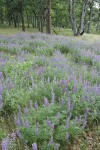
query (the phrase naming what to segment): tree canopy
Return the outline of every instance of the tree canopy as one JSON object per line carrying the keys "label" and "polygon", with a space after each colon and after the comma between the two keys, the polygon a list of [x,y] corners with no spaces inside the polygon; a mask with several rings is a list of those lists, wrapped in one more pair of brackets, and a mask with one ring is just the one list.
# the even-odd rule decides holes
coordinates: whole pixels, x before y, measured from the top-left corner
{"label": "tree canopy", "polygon": [[0,24],[8,24],[9,26],[13,26],[16,28],[20,26],[21,25],[22,26],[22,30],[25,31],[25,26],[29,27],[31,26],[34,28],[38,28],[39,31],[44,32],[46,26],[46,31],[47,33],[51,33],[51,30],[55,27],[70,28],[73,30],[73,34],[76,35],[80,35],[84,33],[82,32],[87,32],[89,33],[91,28],[93,28],[97,30],[98,33],[100,30],[100,0],[54,0],[56,1],[50,0],[0,0]]}

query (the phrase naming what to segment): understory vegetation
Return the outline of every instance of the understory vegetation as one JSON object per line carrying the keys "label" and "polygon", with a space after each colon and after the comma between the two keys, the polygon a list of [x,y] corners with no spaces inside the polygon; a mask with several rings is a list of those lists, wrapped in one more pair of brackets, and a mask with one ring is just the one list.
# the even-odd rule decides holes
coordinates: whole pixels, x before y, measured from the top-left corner
{"label": "understory vegetation", "polygon": [[0,138],[2,150],[45,150],[79,150],[87,150],[92,148],[94,150],[100,150],[100,38],[91,42],[86,39],[77,38],[68,36],[60,35],[48,35],[40,33],[19,33],[17,34],[8,36],[0,35]]}

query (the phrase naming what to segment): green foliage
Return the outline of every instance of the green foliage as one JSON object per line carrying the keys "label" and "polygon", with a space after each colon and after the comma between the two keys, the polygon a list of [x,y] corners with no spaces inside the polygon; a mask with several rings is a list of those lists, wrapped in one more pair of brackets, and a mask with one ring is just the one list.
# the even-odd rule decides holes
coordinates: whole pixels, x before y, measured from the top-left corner
{"label": "green foliage", "polygon": [[54,51],[51,47],[47,47],[46,46],[42,47],[37,47],[35,50],[35,54],[39,56],[43,55],[46,56],[52,56],[55,50]]}
{"label": "green foliage", "polygon": [[21,89],[22,90],[12,88],[8,90],[5,90],[3,94],[4,103],[2,113],[3,114],[8,113],[6,114],[11,115],[13,112],[18,110],[18,105],[21,105],[22,108],[25,107],[25,106],[29,100],[30,99],[30,95],[29,95],[27,90]]}
{"label": "green foliage", "polygon": [[70,50],[69,49],[66,45],[56,45],[55,47],[56,49],[61,51],[61,53],[68,54]]}
{"label": "green foliage", "polygon": [[[28,120],[30,126],[29,128],[21,126],[19,129],[23,137],[23,142],[26,143],[31,146],[34,138],[34,142],[38,143],[38,147],[39,145],[42,150],[42,147],[48,148],[48,144],[50,140],[50,137],[53,136],[54,138],[53,144],[52,142],[50,146],[52,148],[54,148],[55,143],[60,143],[65,149],[66,145],[62,145],[62,143],[66,143],[66,134],[67,130],[70,136],[70,139],[76,138],[74,137],[79,134],[81,130],[79,129],[81,129],[77,124],[75,125],[72,120],[69,125],[68,129],[66,128],[64,124],[66,124],[66,117],[69,117],[66,114],[61,112],[61,116],[60,120],[57,120],[56,116],[59,111],[61,106],[60,105],[50,104],[50,106],[48,107],[44,107],[46,106],[39,108],[39,110],[38,111],[34,110],[35,109],[30,110],[29,114],[25,115],[23,113],[22,117],[24,120]],[[47,116],[50,119],[51,123],[54,123],[54,129],[47,125]],[[35,131],[37,126],[38,126],[38,131],[37,136]],[[62,118],[65,118],[65,121],[64,119]],[[38,125],[35,124],[39,123],[38,124]],[[44,145],[45,142],[45,147]],[[62,120],[63,119],[63,122]]]}
{"label": "green foliage", "polygon": [[[20,120],[21,125],[14,126],[14,120],[7,121],[8,127],[5,131],[4,123],[0,122],[0,127],[4,130],[0,130],[0,140],[4,139],[6,135],[19,129],[21,133],[22,137],[21,143],[18,137],[14,146],[8,148],[15,149],[32,149],[32,143],[37,143],[39,150],[54,150],[58,143],[58,149],[65,150],[68,145],[73,144],[75,139],[79,139],[84,131],[83,125],[84,121],[87,121],[86,129],[91,128],[95,125],[100,125],[100,98],[99,94],[100,74],[100,68],[99,61],[93,58],[98,54],[99,45],[95,49],[89,44],[81,39],[80,42],[75,39],[70,37],[56,36],[51,36],[38,33],[33,35],[32,34],[28,35],[24,34],[24,36],[20,34],[14,37],[16,39],[7,38],[1,38],[1,44],[3,40],[6,45],[10,41],[16,45],[16,41],[21,44],[17,53],[17,48],[16,50],[16,55],[4,51],[0,53],[0,92],[3,103],[3,107],[0,111],[0,116],[5,117],[6,113],[8,117],[12,118],[13,114],[15,114],[16,118]],[[47,118],[54,124],[54,128],[48,125],[47,124]],[[48,101],[48,106],[45,106],[44,97],[46,97]],[[70,120],[67,128],[66,124],[68,117],[70,117]],[[88,48],[91,55],[93,59],[88,55],[84,52],[88,52]],[[49,146],[50,139],[53,135],[53,142]],[[54,104],[50,102],[54,93]],[[36,101],[38,105],[38,109],[37,111],[34,105]],[[33,104],[33,108],[31,108],[29,103],[30,99]],[[86,110],[90,110],[88,116],[86,116]],[[68,139],[66,139],[66,135],[67,131],[69,135]],[[36,127],[38,127],[38,133],[36,136]],[[23,46],[27,47],[25,51],[23,51]],[[28,112],[26,113],[24,108],[28,108]],[[21,108],[20,113],[18,108],[19,104]],[[60,117],[58,120],[57,116],[60,112]],[[62,41],[59,45],[58,42],[62,39],[63,43]],[[27,125],[27,121],[29,122],[29,126]],[[24,124],[22,119],[24,119]]]}
{"label": "green foliage", "polygon": [[58,102],[58,98],[61,97],[59,96],[63,94],[63,91],[61,87],[60,88],[56,82],[44,83],[45,82],[40,82],[37,84],[38,88],[37,89],[33,89],[35,90],[31,92],[30,97],[33,101],[34,102],[37,100],[40,105],[41,103],[42,105],[43,101],[45,95],[47,97],[50,102],[51,100],[51,94],[52,90],[53,90],[55,94],[55,98]]}
{"label": "green foliage", "polygon": [[0,141],[5,137],[5,133],[0,127]]}

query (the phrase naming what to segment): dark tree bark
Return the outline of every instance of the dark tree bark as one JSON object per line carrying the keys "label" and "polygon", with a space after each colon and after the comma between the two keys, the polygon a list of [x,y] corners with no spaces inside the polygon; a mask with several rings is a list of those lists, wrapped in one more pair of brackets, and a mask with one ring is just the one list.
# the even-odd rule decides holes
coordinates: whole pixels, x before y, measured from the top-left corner
{"label": "dark tree bark", "polygon": [[87,33],[90,33],[91,22],[92,20],[93,8],[93,0],[90,1],[92,2],[89,2],[89,7],[90,5],[89,9],[90,8],[89,16],[88,27]]}
{"label": "dark tree bark", "polygon": [[39,15],[38,18],[38,30],[41,31],[41,20]]}
{"label": "dark tree bark", "polygon": [[98,17],[98,21],[97,25],[96,30],[98,33],[100,30],[100,4],[99,4]]}
{"label": "dark tree bark", "polygon": [[44,18],[42,14],[41,19],[41,32],[43,32],[44,24]]}
{"label": "dark tree bark", "polygon": [[80,25],[78,29],[78,35],[79,35],[84,31],[85,25],[85,20],[86,12],[86,8],[88,1],[89,0],[82,0],[82,12],[81,16]]}
{"label": "dark tree bark", "polygon": [[1,7],[0,10],[1,8],[0,13],[0,21],[3,25],[4,20],[3,15],[3,10],[1,5]]}
{"label": "dark tree bark", "polygon": [[69,0],[69,11],[71,22],[73,33],[75,37],[77,34],[76,20],[75,11],[75,0]]}
{"label": "dark tree bark", "polygon": [[47,0],[46,9],[46,32],[47,34],[51,34],[51,0]]}
{"label": "dark tree bark", "polygon": [[30,19],[28,14],[26,14],[27,16],[27,27],[30,27]]}
{"label": "dark tree bark", "polygon": [[18,19],[17,21],[18,17],[17,14],[14,14],[13,20],[15,29],[17,26]]}
{"label": "dark tree bark", "polygon": [[20,14],[22,25],[22,31],[26,32],[25,31],[25,30],[24,17],[24,8],[23,1],[21,1],[20,4]]}

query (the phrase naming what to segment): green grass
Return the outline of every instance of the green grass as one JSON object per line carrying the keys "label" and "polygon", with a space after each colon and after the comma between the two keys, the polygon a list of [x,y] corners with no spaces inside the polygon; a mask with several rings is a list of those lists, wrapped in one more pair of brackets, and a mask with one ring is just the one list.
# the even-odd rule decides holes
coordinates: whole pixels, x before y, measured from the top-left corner
{"label": "green grass", "polygon": [[[56,27],[58,28],[51,28],[55,30],[52,30],[52,33],[55,34],[57,33],[59,35],[59,34],[62,35],[69,36],[73,36],[73,34],[72,29],[68,28],[62,28]],[[56,33],[55,33],[55,32],[56,32]]]}
{"label": "green grass", "polygon": [[[22,31],[21,27],[17,28],[12,27],[14,26],[0,25],[0,34],[6,35],[10,35],[15,34],[21,32],[22,32]],[[52,27],[52,34],[58,34],[62,35],[71,36],[73,35],[72,30],[67,28],[68,29],[60,28],[56,28]],[[25,28],[26,32],[27,32],[31,33],[29,32],[35,33],[33,32],[38,32],[38,29],[36,28],[34,28],[30,26],[29,29],[26,25],[26,30]],[[45,27],[44,29],[44,34],[45,32]]]}
{"label": "green grass", "polygon": [[[22,32],[22,31],[21,27],[17,28],[15,28],[12,26],[10,27],[6,25],[0,25],[0,34],[5,35],[11,35],[16,34],[20,32]],[[38,32],[38,29],[36,28],[28,27],[30,28],[26,27],[26,33],[33,33]]]}
{"label": "green grass", "polygon": [[[21,26],[20,28],[15,28],[12,26],[10,27],[6,25],[0,25],[0,34],[3,35],[11,35],[16,34],[20,32],[22,32]],[[82,36],[75,37],[76,39],[77,40],[83,39],[81,40],[92,42],[96,40],[100,40],[100,35],[94,31],[92,31],[92,34],[86,34],[86,33]],[[73,36],[73,33],[71,29],[65,28],[67,29],[63,28],[56,28],[52,27],[53,31],[52,29],[52,34],[62,35],[69,36]],[[39,32],[37,28],[28,27],[30,28],[26,27],[26,31],[24,32],[29,33],[34,33]],[[45,27],[44,29],[44,34],[45,32]]]}

